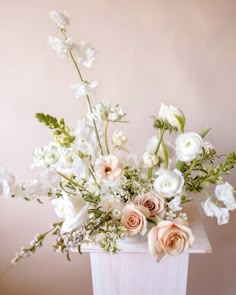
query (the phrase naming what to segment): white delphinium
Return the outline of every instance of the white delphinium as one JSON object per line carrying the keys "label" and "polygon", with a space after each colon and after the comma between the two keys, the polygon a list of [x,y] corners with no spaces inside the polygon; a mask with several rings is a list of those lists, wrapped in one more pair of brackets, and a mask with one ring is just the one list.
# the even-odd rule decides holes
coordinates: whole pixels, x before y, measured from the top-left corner
{"label": "white delphinium", "polygon": [[216,217],[217,219],[218,224],[221,225],[228,223],[229,219],[229,213],[227,208],[223,208],[219,207],[209,198],[203,203],[201,203],[202,206],[206,215],[209,217]]}
{"label": "white delphinium", "polygon": [[106,121],[108,120],[108,116],[110,107],[108,102],[104,100],[102,102],[92,106],[92,111],[89,110],[87,114],[87,118],[91,121],[91,120],[102,121]]}
{"label": "white delphinium", "polygon": [[7,168],[3,167],[0,167],[0,196],[7,198],[13,195],[15,191],[15,178],[12,173],[9,172]]}
{"label": "white delphinium", "polygon": [[168,198],[173,197],[180,194],[182,191],[184,184],[184,179],[181,172],[179,170],[175,169],[173,171],[171,170],[161,168],[156,172],[157,178],[154,183],[153,185],[156,192],[158,193],[163,197]]}
{"label": "white delphinium", "polygon": [[91,68],[94,61],[96,52],[94,48],[92,46],[90,42],[84,41],[82,41],[78,44],[76,44],[73,46],[72,53],[74,57],[78,64],[80,64],[87,68]]}
{"label": "white delphinium", "polygon": [[121,130],[115,130],[112,136],[112,144],[117,147],[121,147],[125,145],[128,139],[127,136],[125,136]]}
{"label": "white delphinium", "polygon": [[49,44],[53,50],[55,50],[57,54],[59,57],[63,58],[67,57],[69,53],[73,46],[73,41],[71,37],[67,38],[66,40],[62,40],[56,37],[49,36],[48,39]]}
{"label": "white delphinium", "polygon": [[172,126],[177,128],[178,130],[183,131],[185,123],[185,117],[182,111],[178,108],[172,105],[166,105],[163,103],[161,103],[161,106],[159,112],[159,116],[162,120],[166,121]]}
{"label": "white delphinium", "polygon": [[198,134],[194,132],[188,132],[179,135],[176,140],[176,150],[177,158],[181,161],[188,162],[194,160],[201,151],[202,151],[203,141],[202,137]]}
{"label": "white delphinium", "polygon": [[66,12],[62,11],[51,11],[49,14],[51,19],[53,20],[60,29],[66,29],[70,24],[70,20]]}
{"label": "white delphinium", "polygon": [[227,182],[225,182],[225,183],[217,185],[216,185],[215,189],[215,193],[216,197],[219,201],[222,201],[228,210],[235,210],[236,208],[236,203],[234,195],[234,187],[230,184]]}
{"label": "white delphinium", "polygon": [[95,90],[98,85],[98,81],[94,81],[90,83],[89,83],[85,81],[80,81],[71,85],[71,89],[75,91],[75,97],[78,98],[83,97],[95,92]]}
{"label": "white delphinium", "polygon": [[81,196],[69,196],[65,194],[64,194],[62,198],[59,198],[52,200],[52,204],[55,208],[55,213],[56,211],[57,216],[64,219],[64,221],[61,228],[62,233],[69,232],[77,228],[88,219],[88,207],[86,203]]}

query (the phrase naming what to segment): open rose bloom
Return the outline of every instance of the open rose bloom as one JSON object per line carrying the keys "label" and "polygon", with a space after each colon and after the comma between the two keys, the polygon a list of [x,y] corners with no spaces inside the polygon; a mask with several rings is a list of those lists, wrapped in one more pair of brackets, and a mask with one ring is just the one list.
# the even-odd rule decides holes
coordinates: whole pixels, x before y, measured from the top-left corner
{"label": "open rose bloom", "polygon": [[151,229],[148,235],[148,245],[150,253],[158,259],[156,260],[160,260],[162,256],[166,254],[175,256],[180,255],[183,251],[188,249],[192,245],[194,241],[194,237],[189,227],[185,225],[179,220],[171,221],[162,221],[156,226]]}
{"label": "open rose bloom", "polygon": [[[50,234],[55,238],[54,249],[67,255],[75,249],[80,250],[83,246],[96,243],[106,252],[116,253],[120,250],[117,243],[121,240],[137,236],[148,237],[148,247],[151,254],[159,260],[163,255],[178,255],[193,245],[194,239],[183,204],[195,201],[200,195],[204,212],[207,216],[217,218],[218,224],[222,225],[228,222],[232,213],[236,208],[235,187],[224,180],[236,163],[236,156],[233,151],[226,157],[220,158],[212,144],[204,140],[209,130],[205,129],[198,133],[193,130],[185,131],[187,121],[183,112],[177,106],[162,104],[150,124],[153,134],[146,143],[134,126],[133,137],[137,139],[136,145],[142,152],[141,158],[129,149],[125,128],[129,120],[119,104],[113,104],[103,99],[95,105],[92,99],[96,89],[101,85],[94,76],[89,82],[84,76],[83,69],[87,70],[93,66],[97,52],[90,42],[73,38],[70,33],[70,20],[68,15],[61,11],[54,11],[49,15],[58,29],[58,35],[49,37],[49,45],[62,60],[70,59],[78,75],[71,87],[78,102],[87,103],[88,107],[71,129],[65,122],[64,118],[58,119],[47,114],[39,113],[35,117],[53,132],[52,139],[48,144],[35,149],[32,169],[39,168],[40,174],[20,185],[6,168],[0,167],[0,196],[7,198],[11,197],[41,203],[49,199],[55,210],[55,217],[50,228],[42,234],[36,236],[29,247],[22,248],[13,261],[15,262],[34,253],[42,244],[45,237]],[[208,189],[215,185],[214,194]],[[158,109],[154,104],[153,109]]]}

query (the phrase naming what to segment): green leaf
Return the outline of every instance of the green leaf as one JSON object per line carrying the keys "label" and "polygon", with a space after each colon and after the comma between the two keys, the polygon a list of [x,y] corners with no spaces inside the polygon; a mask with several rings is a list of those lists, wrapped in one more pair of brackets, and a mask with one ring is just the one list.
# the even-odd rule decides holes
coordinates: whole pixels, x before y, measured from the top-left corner
{"label": "green leaf", "polygon": [[212,128],[204,128],[199,134],[203,139],[208,133],[211,129]]}
{"label": "green leaf", "polygon": [[185,122],[185,117],[183,116],[179,116],[175,114],[176,115],[174,115],[178,122],[180,126],[180,131],[183,132],[184,132]]}

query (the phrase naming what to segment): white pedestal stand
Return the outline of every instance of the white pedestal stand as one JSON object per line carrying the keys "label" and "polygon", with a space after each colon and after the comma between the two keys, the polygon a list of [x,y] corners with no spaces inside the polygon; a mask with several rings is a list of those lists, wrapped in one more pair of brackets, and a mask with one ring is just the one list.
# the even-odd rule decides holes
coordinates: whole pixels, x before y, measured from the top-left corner
{"label": "white pedestal stand", "polygon": [[165,256],[158,264],[153,257],[148,253],[147,242],[132,244],[122,244],[122,250],[119,254],[112,255],[102,252],[99,247],[95,246],[87,247],[82,251],[90,252],[93,286],[94,295],[186,295],[189,254],[196,253],[211,253],[211,247],[204,229],[200,221],[195,205],[189,204],[187,209],[189,218],[190,226],[196,239],[193,245],[187,252],[175,257],[171,256]]}

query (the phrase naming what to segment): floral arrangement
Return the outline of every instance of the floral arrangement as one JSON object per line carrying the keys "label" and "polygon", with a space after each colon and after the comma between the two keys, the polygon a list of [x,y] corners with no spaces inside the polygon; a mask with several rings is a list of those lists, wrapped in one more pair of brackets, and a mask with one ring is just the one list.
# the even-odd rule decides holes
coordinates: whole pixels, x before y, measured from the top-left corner
{"label": "floral arrangement", "polygon": [[[90,98],[98,84],[98,81],[89,82],[82,77],[81,67],[91,68],[95,59],[96,51],[89,42],[74,43],[73,39],[67,35],[70,21],[66,13],[54,11],[49,14],[61,33],[61,38],[49,36],[49,43],[59,57],[71,59],[78,74],[79,81],[71,86],[77,98],[85,97],[88,104],[88,111],[74,129],[69,128],[63,119],[58,120],[52,116],[41,113],[36,114],[36,118],[53,132],[53,139],[48,145],[38,148],[34,152],[33,169],[42,168],[37,177],[31,180],[28,186],[16,184],[14,176],[4,167],[0,168],[0,194],[4,197],[22,198],[28,201],[37,201],[43,204],[43,198],[49,199],[61,221],[54,223],[47,232],[37,235],[28,248],[22,248],[12,261],[14,263],[34,253],[43,243],[46,236],[50,234],[55,236],[54,249],[58,252],[64,252],[70,260],[70,253],[76,251],[80,253],[82,245],[97,244],[105,251],[115,253],[119,251],[118,241],[139,236],[147,236],[149,251],[158,261],[164,255],[179,255],[194,244],[194,237],[188,222],[188,217],[184,209],[184,204],[195,200],[199,194],[206,196],[202,206],[207,216],[216,217],[219,225],[229,222],[229,213],[236,209],[236,204],[234,196],[235,188],[223,179],[235,165],[236,157],[234,151],[227,156],[218,156],[214,147],[204,139],[210,129],[205,129],[201,133],[185,132],[185,116],[179,108],[162,104],[158,114],[152,118],[155,135],[148,140],[145,151],[141,159],[130,152],[126,146],[128,138],[118,128],[110,138],[107,131],[111,124],[125,123],[125,114],[119,105],[113,106],[106,101],[93,105]],[[211,187],[215,187],[213,194]]]}

